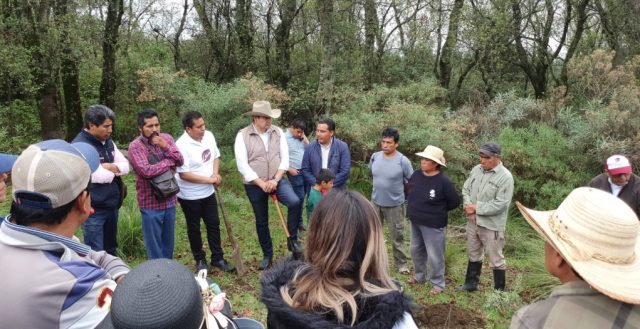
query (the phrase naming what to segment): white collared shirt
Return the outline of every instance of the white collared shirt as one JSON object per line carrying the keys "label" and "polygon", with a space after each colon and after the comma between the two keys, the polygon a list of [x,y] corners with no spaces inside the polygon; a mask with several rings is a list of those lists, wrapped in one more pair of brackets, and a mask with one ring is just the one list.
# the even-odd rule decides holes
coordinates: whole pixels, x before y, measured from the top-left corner
{"label": "white collared shirt", "polygon": [[329,156],[330,151],[333,141],[333,136],[329,145],[325,146],[321,144],[320,145],[321,149],[322,167],[324,169],[328,168]]}
{"label": "white collared shirt", "polygon": [[[246,182],[251,182],[259,178],[256,172],[249,166],[247,151],[241,129],[238,133],[235,140],[234,147],[236,162],[238,170]],[[278,129],[280,133],[280,156],[281,160],[278,169],[279,170],[287,171],[289,167],[288,145],[284,134],[280,128],[272,125],[265,133],[259,135],[263,142],[266,150],[268,153],[268,139],[272,128],[273,129]],[[254,129],[257,130],[254,125]]]}
{"label": "white collared shirt", "polygon": [[611,180],[611,178],[608,178],[608,181],[613,195],[617,197],[621,191],[624,187],[625,186],[621,186],[614,184]]}

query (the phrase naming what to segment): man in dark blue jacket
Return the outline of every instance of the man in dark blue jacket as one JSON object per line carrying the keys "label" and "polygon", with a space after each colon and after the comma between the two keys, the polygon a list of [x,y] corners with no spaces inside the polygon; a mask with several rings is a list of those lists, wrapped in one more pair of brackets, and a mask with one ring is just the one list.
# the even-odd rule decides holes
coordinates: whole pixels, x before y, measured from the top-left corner
{"label": "man in dark blue jacket", "polygon": [[88,108],[84,118],[84,128],[75,138],[72,142],[83,142],[93,146],[99,154],[100,160],[100,166],[91,176],[91,205],[94,211],[83,225],[84,243],[96,251],[104,250],[108,253],[115,256],[117,247],[117,229],[119,209],[124,197],[123,183],[120,176],[125,175],[129,172],[129,163],[116,146],[111,137],[115,120],[115,113],[105,105],[93,105]]}
{"label": "man in dark blue jacket", "polygon": [[335,173],[334,188],[344,188],[350,175],[350,156],[348,144],[334,137],[335,123],[331,118],[324,118],[319,120],[316,126],[316,140],[310,143],[304,152],[302,164],[302,172],[306,183],[310,186],[315,185],[317,175],[320,169],[327,168]]}

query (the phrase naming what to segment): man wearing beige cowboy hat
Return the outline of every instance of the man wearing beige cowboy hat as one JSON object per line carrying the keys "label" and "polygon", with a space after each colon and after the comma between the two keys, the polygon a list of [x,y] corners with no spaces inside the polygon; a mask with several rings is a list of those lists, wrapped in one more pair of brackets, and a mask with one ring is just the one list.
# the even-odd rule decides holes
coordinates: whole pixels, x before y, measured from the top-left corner
{"label": "man wearing beige cowboy hat", "polygon": [[460,198],[451,180],[441,170],[446,164],[444,153],[440,148],[430,145],[422,152],[416,153],[420,158],[420,168],[413,173],[409,181],[408,208],[408,216],[411,223],[411,236],[410,249],[415,271],[414,277],[409,279],[408,284],[425,283],[428,279],[432,286],[430,295],[439,295],[445,288],[445,245],[446,227],[448,223],[448,212],[460,206]]}
{"label": "man wearing beige cowboy hat", "polygon": [[633,174],[631,163],[628,158],[622,155],[617,154],[609,157],[605,162],[604,172],[592,179],[589,184],[590,187],[594,187],[613,194],[624,201],[633,209],[637,216],[640,216],[640,179],[637,175]]}
{"label": "man wearing beige cowboy hat", "polygon": [[581,187],[572,191],[555,211],[535,211],[516,203],[521,213],[530,224],[545,240],[544,254],[546,270],[561,281],[562,285],[554,289],[549,298],[520,309],[513,317],[510,328],[514,329],[523,328],[640,328],[640,322],[640,247],[638,219],[633,210],[621,200],[606,192],[588,187]]}
{"label": "man wearing beige cowboy hat", "polygon": [[489,142],[482,145],[479,150],[480,163],[472,169],[468,178],[464,183],[462,191],[464,207],[464,212],[468,220],[466,228],[468,265],[464,285],[459,290],[472,292],[476,291],[481,272],[484,254],[488,254],[490,267],[493,271],[494,289],[499,290],[505,290],[505,272],[506,264],[502,250],[505,242],[504,234],[509,206],[512,198],[514,186],[514,180],[509,170],[504,167],[501,161],[501,148],[497,143]]}
{"label": "man wearing beige cowboy hat", "polygon": [[297,214],[302,203],[287,180],[282,180],[284,173],[288,170],[289,164],[288,146],[282,130],[278,127],[272,125],[272,119],[280,117],[281,109],[272,109],[270,103],[266,101],[255,101],[252,110],[243,114],[252,118],[251,124],[239,131],[236,137],[234,147],[236,161],[238,169],[243,177],[244,188],[251,203],[256,219],[256,228],[263,255],[263,259],[257,269],[264,270],[272,264],[273,250],[268,221],[268,201],[271,194],[276,194],[280,202],[286,205],[289,209],[287,216],[287,227],[290,234],[288,244],[296,253],[301,249],[297,242],[298,220]]}

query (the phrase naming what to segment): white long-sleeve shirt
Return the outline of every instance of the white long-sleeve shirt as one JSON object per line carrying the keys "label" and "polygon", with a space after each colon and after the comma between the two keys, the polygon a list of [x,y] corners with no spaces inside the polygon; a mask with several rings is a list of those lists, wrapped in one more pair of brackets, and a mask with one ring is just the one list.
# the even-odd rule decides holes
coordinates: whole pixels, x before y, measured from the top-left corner
{"label": "white long-sleeve shirt", "polygon": [[[259,178],[258,174],[249,166],[248,159],[248,155],[242,132],[241,130],[237,135],[235,140],[234,147],[235,157],[238,170],[246,182],[251,182]],[[269,152],[269,143],[268,139],[272,129],[277,129],[280,133],[280,147],[279,151],[281,160],[277,170],[287,171],[289,167],[289,163],[288,146],[284,134],[280,128],[272,125],[267,131],[259,135],[263,142],[266,151]],[[254,129],[257,130],[254,125]]]}

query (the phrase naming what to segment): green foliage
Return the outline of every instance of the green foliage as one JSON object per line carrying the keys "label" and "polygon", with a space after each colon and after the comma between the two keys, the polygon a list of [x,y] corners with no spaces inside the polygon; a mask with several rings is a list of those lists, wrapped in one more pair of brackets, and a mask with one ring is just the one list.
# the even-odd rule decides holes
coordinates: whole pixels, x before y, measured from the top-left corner
{"label": "green foliage", "polygon": [[15,100],[6,105],[0,105],[0,127],[4,127],[0,132],[0,140],[2,140],[1,149],[2,152],[18,153],[35,141],[40,137],[40,121],[39,114],[34,104],[20,100]]}
{"label": "green foliage", "polygon": [[497,140],[502,147],[505,166],[510,169],[515,179],[514,199],[518,200],[531,207],[537,207],[547,209],[555,209],[566,195],[574,188],[582,185],[591,177],[582,170],[589,161],[581,151],[575,149],[570,139],[545,124],[539,123],[532,123],[522,128],[505,128],[500,134]]}
{"label": "green foliage", "polygon": [[492,290],[489,292],[485,293],[485,301],[483,307],[488,311],[493,312],[497,312],[500,318],[510,318],[519,305],[522,304],[522,300],[516,291],[502,291]]}

